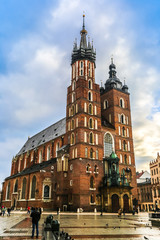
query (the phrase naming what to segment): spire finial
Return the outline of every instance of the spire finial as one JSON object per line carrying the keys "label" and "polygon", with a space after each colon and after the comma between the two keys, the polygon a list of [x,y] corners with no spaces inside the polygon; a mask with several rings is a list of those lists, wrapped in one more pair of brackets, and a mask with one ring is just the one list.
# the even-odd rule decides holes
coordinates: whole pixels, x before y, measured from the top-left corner
{"label": "spire finial", "polygon": [[111,56],[111,64],[113,64],[113,53]]}
{"label": "spire finial", "polygon": [[83,10],[83,31],[85,28],[85,12]]}
{"label": "spire finial", "polygon": [[100,80],[101,84],[101,88],[102,86],[102,80]]}
{"label": "spire finial", "polygon": [[126,78],[124,76],[124,86],[125,84]]}

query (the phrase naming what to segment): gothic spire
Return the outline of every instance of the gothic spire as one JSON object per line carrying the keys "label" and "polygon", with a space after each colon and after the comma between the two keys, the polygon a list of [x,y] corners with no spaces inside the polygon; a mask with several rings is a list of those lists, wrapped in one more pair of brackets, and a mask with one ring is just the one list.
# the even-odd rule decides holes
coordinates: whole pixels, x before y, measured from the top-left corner
{"label": "gothic spire", "polygon": [[80,46],[78,47],[76,43],[74,45],[72,55],[72,60],[71,64],[73,64],[75,61],[85,59],[89,60],[95,64],[96,57],[96,53],[93,47],[93,44],[91,47],[90,38],[88,40],[88,45],[87,42],[87,37],[86,39],[87,34],[87,30],[85,28],[85,16],[83,13],[83,21],[82,30],[80,31],[81,37],[80,42]]}
{"label": "gothic spire", "polygon": [[83,23],[82,30],[80,32],[81,35],[80,48],[82,47],[83,48],[87,48],[87,42],[86,38],[87,32],[85,28],[85,16],[83,13]]}

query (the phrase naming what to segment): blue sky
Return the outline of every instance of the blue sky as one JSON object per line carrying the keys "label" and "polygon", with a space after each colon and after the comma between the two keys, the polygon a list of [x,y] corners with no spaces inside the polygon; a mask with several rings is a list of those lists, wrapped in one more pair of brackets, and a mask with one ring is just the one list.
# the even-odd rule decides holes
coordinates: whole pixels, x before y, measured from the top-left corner
{"label": "blue sky", "polygon": [[133,131],[137,171],[149,169],[149,162],[156,157],[159,150],[160,136],[160,100],[159,96],[160,90],[159,78],[160,74],[160,70],[159,66],[160,60],[160,1],[156,0],[143,0],[139,1],[117,0],[113,1],[107,0],[61,0],[57,1],[51,0],[1,0],[0,9],[0,129],[0,183],[6,177],[10,175],[10,170],[12,157],[17,153],[29,136],[33,135],[57,121],[65,116],[65,111],[67,87],[70,83],[70,72],[71,52],[75,38],[80,39],[80,32],[82,25],[82,15],[84,10],[86,15],[86,27],[88,31],[88,35],[93,39],[97,54],[96,82],[99,84],[102,79],[103,85],[108,77],[108,68],[111,56],[114,55],[114,61],[117,67],[117,76],[123,81],[124,77],[131,93],[131,100]]}

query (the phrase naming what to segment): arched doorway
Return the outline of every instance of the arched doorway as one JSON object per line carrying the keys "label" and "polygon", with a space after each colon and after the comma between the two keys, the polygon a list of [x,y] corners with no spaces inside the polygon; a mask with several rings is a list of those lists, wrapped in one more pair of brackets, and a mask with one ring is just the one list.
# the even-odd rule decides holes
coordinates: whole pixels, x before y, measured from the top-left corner
{"label": "arched doorway", "polygon": [[123,209],[126,211],[124,212],[129,212],[129,199],[127,194],[126,193],[123,197]]}
{"label": "arched doorway", "polygon": [[119,203],[119,198],[117,194],[113,194],[112,197],[112,212],[118,212],[119,208],[120,208]]}

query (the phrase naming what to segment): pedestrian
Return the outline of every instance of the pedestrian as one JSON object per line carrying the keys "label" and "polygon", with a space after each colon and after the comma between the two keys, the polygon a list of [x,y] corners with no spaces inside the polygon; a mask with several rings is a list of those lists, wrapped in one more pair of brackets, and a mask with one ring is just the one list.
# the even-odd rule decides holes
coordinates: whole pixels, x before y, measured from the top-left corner
{"label": "pedestrian", "polygon": [[121,209],[119,209],[118,212],[118,217],[122,216],[121,215]]}
{"label": "pedestrian", "polygon": [[4,217],[5,212],[6,210],[4,206],[2,209],[2,216]]}
{"label": "pedestrian", "polygon": [[38,228],[38,224],[40,219],[40,214],[37,207],[35,210],[35,208],[31,209],[33,210],[30,216],[31,218],[32,216],[32,237],[31,235],[32,239],[34,237],[35,227],[36,229],[36,238],[38,238],[39,232]]}
{"label": "pedestrian", "polygon": [[42,211],[40,207],[39,206],[39,211],[41,217],[41,215]]}
{"label": "pedestrian", "polygon": [[10,216],[11,208],[7,208],[7,216]]}
{"label": "pedestrian", "polygon": [[28,205],[27,212],[29,215],[30,213],[30,207]]}

